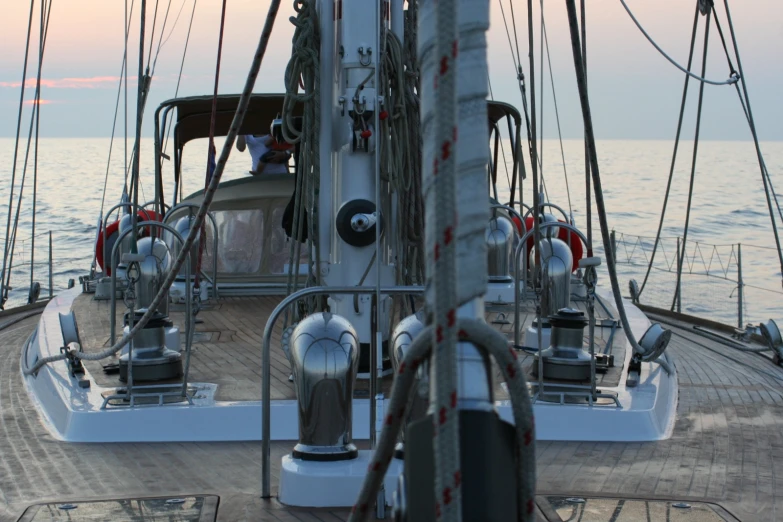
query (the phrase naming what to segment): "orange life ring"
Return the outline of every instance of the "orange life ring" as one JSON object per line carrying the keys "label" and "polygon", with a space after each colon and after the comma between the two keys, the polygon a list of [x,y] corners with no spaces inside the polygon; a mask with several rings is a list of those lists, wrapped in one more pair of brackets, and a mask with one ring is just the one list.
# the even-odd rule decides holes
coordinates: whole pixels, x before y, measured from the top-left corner
{"label": "orange life ring", "polygon": [[[111,267],[104,267],[104,234],[102,228],[98,235],[95,247],[95,256],[97,263],[106,274],[107,276],[111,276]],[[162,217],[152,210],[142,209],[137,212],[139,221],[162,221]],[[106,239],[110,241],[113,235],[119,235],[120,219],[107,225],[106,230]],[[150,233],[149,227],[144,227],[141,232],[142,237],[148,236]]]}
{"label": "orange life ring", "polygon": [[[570,248],[573,259],[572,273],[577,270],[579,260],[583,258],[584,251],[581,239],[577,233],[561,227],[558,232],[558,239],[568,243],[568,236],[569,232],[571,243]],[[534,224],[532,215],[525,218],[525,226],[527,231],[531,230]],[[531,234],[527,241],[526,250],[526,256],[529,256],[533,246],[533,238]],[[522,231],[521,222],[518,217],[513,217],[512,220],[516,226],[519,234],[522,235]],[[559,219],[558,222],[564,223],[564,220]]]}

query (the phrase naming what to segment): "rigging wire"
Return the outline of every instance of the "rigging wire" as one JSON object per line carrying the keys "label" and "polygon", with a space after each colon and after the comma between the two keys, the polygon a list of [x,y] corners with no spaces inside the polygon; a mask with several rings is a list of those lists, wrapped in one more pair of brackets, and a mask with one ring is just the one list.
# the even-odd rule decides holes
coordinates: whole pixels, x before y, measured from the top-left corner
{"label": "rigging wire", "polygon": [[31,143],[33,130],[36,116],[40,103],[41,72],[50,15],[53,1],[49,0],[48,9],[44,0],[41,6],[43,18],[46,11],[45,22],[42,26],[42,30],[39,36],[39,58],[36,82],[36,88],[31,116],[30,129],[28,135],[27,144],[20,185],[13,226],[11,230],[11,236],[8,253],[8,269],[5,274],[5,278],[3,302],[7,300],[13,263],[13,259],[17,234],[24,187]]}
{"label": "rigging wire", "polygon": [[515,70],[519,69],[521,62],[518,62],[518,60],[514,53],[514,47],[512,43],[510,32],[508,25],[502,0],[498,0],[508,40],[511,55]]}
{"label": "rigging wire", "polygon": [[[730,76],[727,80],[719,81],[710,80],[702,76],[697,76],[680,65],[663,50],[644,29],[633,14],[624,0],[619,0],[637,27],[653,46],[671,63],[683,72],[695,79],[703,83],[714,85],[730,85],[739,81],[742,74]],[[710,10],[712,9],[712,2],[709,2]]]}
{"label": "rigging wire", "polygon": [[[704,82],[700,82],[699,87],[699,93],[696,118],[695,131],[689,188],[680,258],[678,266],[675,290],[671,306],[671,310],[675,309],[678,297],[680,296],[680,285],[685,255],[688,234],[696,168],[697,157],[700,133],[700,128],[703,102]],[[708,51],[710,21],[713,10],[712,4],[710,2],[706,15],[701,73],[702,77],[706,74],[706,70]]]}
{"label": "rigging wire", "polygon": [[[545,76],[544,71],[545,66],[544,59],[544,0],[540,0],[540,50],[539,68],[540,76],[539,101],[540,105],[539,128],[539,152],[538,156],[539,160],[539,171],[544,185],[544,175],[543,162],[544,152],[543,148],[544,134],[544,80]],[[549,202],[549,197],[547,193],[546,198]]]}
{"label": "rigging wire", "polygon": [[747,86],[743,71],[736,37],[728,3],[728,0],[724,0],[727,19],[738,67],[739,75],[742,79],[742,88],[747,106],[748,123],[753,137],[759,163],[762,172],[762,179],[765,190],[765,194],[768,206],[775,240],[778,251],[778,255],[781,268],[781,273],[783,273],[783,249],[782,251],[776,223],[774,217],[767,178],[764,174],[765,168],[763,159],[752,113],[749,96],[747,90]]}
{"label": "rigging wire", "polygon": [[[212,103],[208,141],[207,165],[205,175],[205,180],[204,191],[210,186],[214,173],[215,165],[214,163],[216,152],[214,141],[215,130],[217,115],[217,104],[222,53],[226,14],[227,0],[223,0],[222,4],[218,44],[215,72],[214,87]],[[200,289],[200,275],[204,250],[206,242],[206,233],[205,224],[203,223],[200,228],[200,241],[195,273],[194,288]]]}
{"label": "rigging wire", "polygon": [[40,121],[40,96],[41,66],[45,34],[48,17],[46,14],[46,0],[42,0],[40,28],[41,37],[39,45],[40,52],[39,69],[36,81],[36,96],[34,104],[35,109],[35,140],[33,174],[33,190],[31,224],[30,274],[30,282],[28,298],[28,304],[32,304],[36,297],[33,291],[35,265],[34,261],[35,255],[35,238],[37,199],[38,167],[39,137]]}
{"label": "rigging wire", "polygon": [[[690,75],[685,75],[682,97],[672,157],[669,174],[656,236],[647,270],[639,291],[640,297],[646,286],[660,241],[664,221],[674,172],[682,127],[685,108],[686,104]],[[699,16],[699,2],[697,0],[696,3],[687,69],[691,70],[696,39]]]}
{"label": "rigging wire", "polygon": [[[124,73],[124,160],[123,167],[125,170],[123,196],[127,196],[128,192],[128,150],[128,69],[126,65]],[[125,17],[124,24],[125,28],[124,49],[124,56],[123,60],[127,65],[130,17],[128,11],[128,1],[125,0]]]}
{"label": "rigging wire", "polygon": [[[149,65],[151,61],[152,51],[154,47],[155,31],[159,5],[159,0],[156,0],[153,19],[152,28],[150,35],[150,41],[149,52],[147,60],[147,67],[149,70]],[[170,6],[170,0],[169,2],[169,8]]]}
{"label": "rigging wire", "polygon": [[[176,86],[175,91],[174,98],[178,97],[178,92],[180,87],[183,70],[188,48],[195,12],[198,0],[194,0],[187,34],[186,38]],[[166,136],[163,147],[163,154],[166,155],[168,141],[172,127],[171,122],[171,118],[166,124],[167,129],[166,132]],[[183,5],[184,7],[184,0]]]}
{"label": "rigging wire", "polygon": [[166,44],[171,37],[177,25],[180,18],[185,5],[187,2],[187,0],[183,0],[177,15],[175,19],[171,29],[168,34],[158,46],[161,47]]}
{"label": "rigging wire", "polygon": [[[257,48],[230,127],[217,162],[214,175],[196,215],[195,222],[183,244],[172,267],[146,311],[133,325],[130,331],[111,346],[99,352],[87,352],[75,350],[40,358],[31,366],[23,369],[24,375],[34,375],[44,366],[53,362],[63,360],[70,356],[83,360],[100,360],[118,352],[132,340],[149,321],[164,299],[168,298],[168,291],[188,257],[200,227],[203,223],[212,203],[235,139],[247,112],[251,94],[262,61],[266,51],[276,16],[279,9],[280,0],[271,0],[268,13]],[[265,463],[269,460],[269,448],[265,448]],[[264,380],[268,381],[269,376],[265,375]],[[269,426],[268,421],[265,426]]]}
{"label": "rigging wire", "polygon": [[[133,209],[138,208],[139,200],[138,201],[139,191],[141,135],[145,99],[144,55],[146,20],[146,0],[141,0],[140,9],[139,48],[136,114],[135,140],[133,153],[132,178],[131,176],[132,188]],[[138,214],[134,209],[131,214],[132,231],[130,237],[131,237],[130,252],[134,254],[137,253],[137,241],[139,237],[138,230]]]}
{"label": "rigging wire", "polygon": [[[586,235],[589,245],[592,245],[592,207],[590,162],[588,145],[585,139],[584,149],[585,155],[585,206],[586,228]],[[587,45],[586,36],[586,13],[585,0],[581,0],[580,4],[581,24],[581,43],[582,61],[585,72],[585,89],[587,90],[588,81],[587,68],[587,53],[586,49]],[[592,248],[589,246],[588,256],[592,256]]]}
{"label": "rigging wire", "polygon": [[[158,46],[155,54],[155,58],[152,64],[152,70],[149,76],[154,76],[158,59],[162,48],[163,43],[163,37],[166,27],[170,11],[171,5],[171,0],[169,0],[158,40]],[[176,28],[176,24],[179,18],[179,15],[175,20],[175,21],[172,27],[172,32]],[[150,57],[151,55],[152,45],[151,43],[150,52]],[[148,67],[149,65],[149,58],[148,60]],[[184,0],[182,5],[184,6]]]}
{"label": "rigging wire", "polygon": [[[555,113],[562,161],[569,208],[569,213],[573,222],[573,212],[566,163],[564,155],[564,151],[560,121],[555,89],[555,85],[551,61],[551,55],[549,49],[548,38],[542,12],[542,27],[545,46],[551,85],[552,89],[553,101]],[[542,92],[543,90],[543,74],[542,76]]]}
{"label": "rigging wire", "polygon": [[[761,166],[767,179],[772,196],[772,199],[775,203],[778,211],[778,215],[783,223],[783,214],[775,191],[765,162],[764,163],[763,156],[760,160],[762,164]],[[723,31],[716,13],[714,18],[729,66],[731,73],[735,73],[736,72],[729,53]],[[742,95],[738,84],[736,82],[734,85],[747,122],[750,124],[750,121],[745,101]]]}
{"label": "rigging wire", "polygon": [[[587,143],[590,157],[592,179],[595,190],[595,198],[598,214],[603,244],[605,252],[611,252],[610,238],[599,170],[590,107],[586,89],[584,65],[582,59],[575,0],[566,0],[573,56]],[[656,350],[646,350],[639,345],[630,327],[618,282],[615,262],[612,255],[606,255],[607,268],[617,311],[629,344],[633,350],[635,359],[654,360],[662,365],[667,365],[667,361],[657,358],[663,355]],[[538,220],[533,222],[537,226]]]}
{"label": "rigging wire", "polygon": [[7,268],[8,250],[10,235],[10,228],[13,202],[16,170],[21,127],[21,122],[24,103],[24,95],[26,84],[26,76],[28,64],[30,41],[35,0],[31,0],[25,51],[23,66],[22,80],[20,90],[20,96],[14,152],[12,164],[11,180],[9,194],[8,215],[7,220],[4,249],[2,270],[0,273],[0,295],[0,309],[2,309],[4,304],[7,299],[8,290],[3,283],[5,279],[6,269],[10,272],[10,267]]}
{"label": "rigging wire", "polygon": [[[123,76],[127,65],[126,61],[127,55],[123,56],[117,95],[117,100],[115,104],[115,109],[108,155],[107,164],[104,181],[103,191],[99,215],[101,220],[103,220],[103,213],[105,202],[109,174],[115,134],[123,83]],[[132,15],[134,0],[131,1],[130,12],[132,18]],[[129,26],[125,25],[126,35],[129,30]],[[98,226],[102,227],[102,223]]]}

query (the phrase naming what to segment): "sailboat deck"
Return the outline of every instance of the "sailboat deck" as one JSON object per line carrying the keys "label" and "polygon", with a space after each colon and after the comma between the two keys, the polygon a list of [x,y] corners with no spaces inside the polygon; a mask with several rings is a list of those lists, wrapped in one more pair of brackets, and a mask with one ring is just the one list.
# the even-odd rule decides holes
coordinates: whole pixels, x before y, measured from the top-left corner
{"label": "sailboat deck", "polygon": [[[557,521],[584,513],[583,520],[657,520],[639,514],[630,499],[666,501],[666,516],[673,520],[714,520],[671,508],[673,501],[719,503],[727,520],[756,521],[783,520],[783,483],[780,472],[783,463],[783,370],[773,364],[769,357],[741,352],[697,335],[688,323],[676,323],[668,350],[677,365],[680,391],[674,432],[669,440],[654,442],[536,442],[539,520]],[[35,326],[38,317],[30,317],[14,324],[4,316],[0,325],[0,489],[0,521],[17,521],[30,505],[43,502],[81,502],[89,500],[198,495],[219,495],[216,520],[325,521],[346,520],[347,510],[291,509],[274,500],[260,500],[261,443],[254,442],[200,443],[104,443],[76,444],[59,442],[46,430],[26,391],[19,367],[21,347]],[[273,441],[272,446],[273,494],[278,489],[280,459],[295,443],[291,441]],[[556,496],[587,498],[587,503],[552,509],[547,499]],[[79,314],[83,331],[98,317]],[[599,518],[593,506],[609,506],[607,518]],[[124,502],[125,508],[133,511],[135,503]]]}
{"label": "sailboat deck", "polygon": [[[226,297],[206,303],[198,314],[188,378],[189,382],[217,384],[215,399],[219,401],[253,401],[261,399],[262,366],[261,353],[263,331],[269,316],[282,299],[278,296]],[[100,351],[111,345],[110,324],[110,301],[96,301],[91,294],[81,294],[74,302],[72,308],[77,320],[84,350],[88,352]],[[280,342],[283,329],[282,317],[273,329],[270,364],[271,374],[271,396],[273,400],[296,398],[293,382],[289,382],[290,366]],[[597,386],[618,386],[627,341],[619,328],[613,338],[611,349],[616,361],[615,367],[597,375]],[[114,357],[100,361],[84,361],[85,365],[95,383],[103,387],[123,387],[117,372],[107,373],[103,367],[119,361]],[[487,308],[486,321],[514,341],[513,321],[514,306],[495,306]],[[610,328],[597,327],[596,332],[596,352],[602,351],[610,336]],[[530,307],[522,307],[520,317],[522,337],[534,318],[534,313]],[[184,349],[184,313],[181,306],[170,309],[170,319],[181,328]],[[493,373],[496,399],[505,399],[509,396],[500,383],[504,380],[496,367]],[[355,387],[355,397],[369,397],[369,380],[359,379]],[[124,303],[117,302],[117,336],[121,335],[122,315],[125,310]],[[522,364],[529,371],[534,358],[527,351],[519,350]],[[382,382],[382,387],[387,396],[391,388],[393,375],[386,375]],[[597,323],[606,318],[606,312],[600,307],[596,307]],[[577,302],[578,306],[584,310],[584,303]],[[587,327],[584,338],[587,343]]]}

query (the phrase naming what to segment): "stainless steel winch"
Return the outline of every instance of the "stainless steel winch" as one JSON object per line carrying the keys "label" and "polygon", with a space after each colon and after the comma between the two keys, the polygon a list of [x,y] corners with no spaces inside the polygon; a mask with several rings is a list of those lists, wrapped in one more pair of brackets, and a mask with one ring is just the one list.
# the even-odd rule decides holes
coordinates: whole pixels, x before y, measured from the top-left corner
{"label": "stainless steel winch", "polygon": [[[177,378],[182,375],[182,359],[178,346],[166,347],[167,332],[175,327],[168,317],[168,295],[157,307],[151,319],[133,339],[130,344],[132,351],[132,373],[134,381],[157,381]],[[133,281],[132,289],[135,296],[135,303],[132,317],[126,312],[124,319],[125,324],[124,333],[127,334],[135,323],[146,313],[160,289],[171,268],[172,260],[169,249],[161,239],[148,237],[137,240],[137,260],[128,264],[127,274]],[[127,382],[129,358],[129,351],[125,351],[119,360],[120,381]],[[177,335],[169,338],[178,339]]]}
{"label": "stainless steel winch", "polygon": [[[543,359],[543,370],[544,378],[551,379],[584,381],[590,379],[591,365],[591,355],[583,349],[584,328],[588,322],[583,312],[570,308],[562,308],[555,314],[548,317],[551,328],[551,337],[550,346],[542,351],[540,355]],[[536,354],[532,367],[534,375],[538,375],[538,354]]]}

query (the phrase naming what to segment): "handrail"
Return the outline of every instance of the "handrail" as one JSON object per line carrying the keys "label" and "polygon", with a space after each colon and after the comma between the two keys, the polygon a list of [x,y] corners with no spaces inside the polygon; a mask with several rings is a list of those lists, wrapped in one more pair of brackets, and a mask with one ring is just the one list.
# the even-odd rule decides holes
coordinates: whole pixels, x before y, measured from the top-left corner
{"label": "handrail", "polygon": [[[207,212],[206,216],[209,218],[214,230],[213,245],[213,261],[212,280],[213,292],[215,299],[219,299],[217,271],[218,259],[219,232],[215,217],[211,212]],[[163,223],[168,223],[170,217],[174,215],[175,212],[181,208],[188,207],[199,209],[199,205],[189,202],[181,202],[171,207],[170,207],[163,219]],[[188,211],[188,217],[193,217],[192,213]]]}
{"label": "handrail", "polygon": [[[107,237],[106,232],[109,218],[114,211],[122,208],[129,207],[137,212],[144,212],[145,217],[149,220],[150,216],[149,212],[141,206],[138,205],[131,202],[122,202],[113,206],[107,211],[102,220],[102,226],[100,232],[103,237],[103,244],[104,254],[107,243]],[[106,260],[104,255],[104,265],[107,265],[111,264]],[[102,268],[105,274],[107,268],[103,267]],[[97,252],[94,252],[94,255],[97,259]],[[118,240],[115,244],[119,244],[119,238]]]}
{"label": "handrail", "polygon": [[[571,224],[571,221],[568,215],[563,208],[553,203],[548,202],[544,202],[539,204],[539,208],[542,209],[545,207],[550,207],[560,211],[564,218],[566,223]],[[533,211],[532,206],[524,215],[525,220]]]}
{"label": "handrail", "polygon": [[[262,349],[262,498],[271,498],[271,469],[270,465],[271,453],[270,439],[271,435],[271,381],[270,353],[271,345],[271,337],[275,323],[284,310],[291,304],[301,298],[322,294],[339,294],[343,295],[358,294],[374,294],[378,289],[373,286],[321,286],[305,288],[291,294],[284,298],[275,308],[270,315],[264,329]],[[393,286],[380,288],[380,294],[411,294],[424,292],[424,286]],[[371,408],[374,402],[374,398],[371,394]]]}

